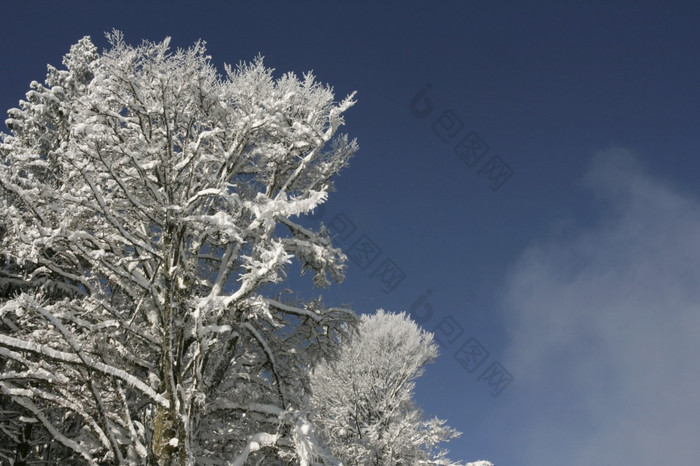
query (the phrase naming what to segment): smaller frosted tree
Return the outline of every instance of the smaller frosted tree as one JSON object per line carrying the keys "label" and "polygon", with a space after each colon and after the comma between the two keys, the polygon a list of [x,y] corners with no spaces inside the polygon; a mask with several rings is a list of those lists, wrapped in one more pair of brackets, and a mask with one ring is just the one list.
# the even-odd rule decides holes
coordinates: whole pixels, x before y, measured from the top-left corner
{"label": "smaller frosted tree", "polygon": [[364,315],[356,335],[344,342],[338,359],[321,363],[316,367],[312,376],[312,393],[311,402],[314,412],[313,420],[331,452],[346,465],[389,465],[452,464],[444,457],[446,453],[438,445],[461,434],[445,425],[445,421],[436,418],[426,419],[413,400],[415,380],[423,373],[425,365],[435,360],[438,354],[437,346],[433,341],[433,334],[421,329],[405,313],[393,314],[379,310],[374,316]]}

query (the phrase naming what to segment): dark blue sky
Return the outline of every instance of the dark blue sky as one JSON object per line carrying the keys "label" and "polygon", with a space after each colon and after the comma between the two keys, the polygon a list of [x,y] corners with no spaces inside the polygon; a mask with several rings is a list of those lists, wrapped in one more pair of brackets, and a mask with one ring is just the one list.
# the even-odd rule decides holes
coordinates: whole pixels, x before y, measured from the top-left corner
{"label": "dark blue sky", "polygon": [[[337,190],[316,220],[354,227],[340,243],[352,257],[345,283],[324,291],[327,302],[350,305],[359,312],[412,310],[442,340],[441,356],[419,382],[418,398],[428,414],[445,418],[464,435],[449,445],[454,459],[488,459],[499,465],[659,464],[688,464],[699,455],[700,411],[698,369],[699,233],[700,117],[700,7],[692,2],[442,2],[393,1],[323,2],[309,0],[289,2],[6,2],[2,9],[0,107],[15,107],[32,80],[43,80],[47,62],[57,66],[71,45],[87,34],[102,48],[104,30],[121,29],[130,43],[172,37],[173,46],[186,47],[202,37],[217,66],[250,60],[260,53],[277,72],[313,70],[319,79],[334,86],[338,99],[357,89],[358,104],[347,113],[345,131],[358,139],[360,151],[337,180]],[[411,111],[410,100],[428,84],[432,113],[422,117]],[[502,161],[514,172],[497,190],[491,188],[504,180],[488,167]],[[399,283],[381,281],[388,266],[404,277]],[[503,369],[514,378],[505,388],[497,379]],[[475,153],[475,139],[489,148]],[[428,290],[427,300],[414,304]]]}

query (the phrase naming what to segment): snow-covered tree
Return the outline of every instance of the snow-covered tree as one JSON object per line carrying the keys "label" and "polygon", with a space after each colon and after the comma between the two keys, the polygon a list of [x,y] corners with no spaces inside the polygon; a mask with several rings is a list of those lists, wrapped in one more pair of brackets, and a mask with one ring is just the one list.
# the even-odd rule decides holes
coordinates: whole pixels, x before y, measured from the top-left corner
{"label": "snow-covered tree", "polygon": [[63,59],[64,69],[50,67],[44,84],[35,82],[18,108],[10,110],[6,123],[11,132],[0,138],[0,208],[4,213],[1,252],[0,290],[11,290],[0,296],[0,397],[21,415],[0,426],[0,436],[18,443],[15,433],[28,426],[60,448],[62,461],[96,464],[309,464],[324,457],[306,413],[309,368],[336,349],[338,339],[355,324],[353,312],[275,295],[294,257],[319,286],[342,280],[345,256],[331,245],[327,230],[302,225],[298,220],[325,201],[334,177],[357,149],[355,141],[336,134],[354,97],[335,102],[332,89],[317,82],[312,74],[275,77],[260,58],[218,74],[201,44],[173,52],[166,41],[129,46],[116,31],[108,35],[110,47],[101,54],[87,36],[74,45]]}
{"label": "snow-covered tree", "polygon": [[439,444],[461,435],[437,418],[427,419],[416,405],[413,396],[416,379],[423,373],[425,365],[433,361],[439,353],[431,333],[421,329],[405,313],[393,314],[380,310],[374,315],[363,315],[357,333],[345,339],[338,359],[319,362],[312,375],[312,392],[311,403],[314,410],[313,421],[331,452],[347,466],[374,465],[378,466],[432,464],[454,464],[445,458],[446,453]]}

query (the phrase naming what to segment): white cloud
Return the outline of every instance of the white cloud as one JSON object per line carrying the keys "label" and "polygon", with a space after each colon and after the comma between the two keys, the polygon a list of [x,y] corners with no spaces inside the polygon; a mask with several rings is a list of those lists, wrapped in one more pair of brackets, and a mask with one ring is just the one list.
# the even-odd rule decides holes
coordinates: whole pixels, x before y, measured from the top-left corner
{"label": "white cloud", "polygon": [[596,155],[584,183],[592,189],[602,213],[595,223],[564,239],[551,239],[528,250],[513,267],[504,296],[504,310],[510,341],[503,363],[515,374],[513,415],[518,417],[523,464],[543,466],[696,464],[700,455],[700,201],[684,196],[643,169],[635,157],[623,149],[611,149]]}

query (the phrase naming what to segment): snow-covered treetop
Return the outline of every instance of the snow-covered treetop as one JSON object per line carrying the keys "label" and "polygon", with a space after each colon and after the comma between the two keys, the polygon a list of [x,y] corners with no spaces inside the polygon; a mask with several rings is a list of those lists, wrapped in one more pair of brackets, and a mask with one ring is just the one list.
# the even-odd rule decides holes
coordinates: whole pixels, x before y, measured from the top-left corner
{"label": "snow-covered treetop", "polygon": [[[11,333],[0,333],[1,356],[15,363],[18,382],[0,388],[37,417],[52,436],[84,459],[145,461],[149,455],[179,455],[189,463],[224,454],[243,462],[250,456],[273,454],[297,459],[312,437],[302,410],[309,366],[336,349],[337,338],[355,322],[352,311],[325,308],[320,301],[304,302],[267,295],[265,285],[285,280],[288,264],[296,258],[319,286],[343,279],[345,255],[332,245],[327,230],[300,225],[299,219],[326,201],[334,177],[357,149],[357,142],[337,133],[343,122],[343,113],[355,103],[353,94],[336,103],[331,87],[318,82],[312,74],[274,76],[261,57],[217,73],[202,41],[187,49],[171,51],[168,40],[128,45],[119,31],[108,34],[109,48],[100,53],[88,37],[81,39],[63,59],[64,70],[50,67],[44,83],[32,82],[24,100],[8,112],[9,134],[0,134],[0,208],[5,212],[1,249],[31,285],[30,295],[1,303],[0,317]],[[66,410],[81,419],[85,431],[73,439],[58,421]],[[92,387],[90,396],[52,384],[60,382]],[[48,370],[55,375],[50,385],[36,380]],[[152,406],[133,414],[132,406]],[[47,405],[41,410],[31,397]]]}

